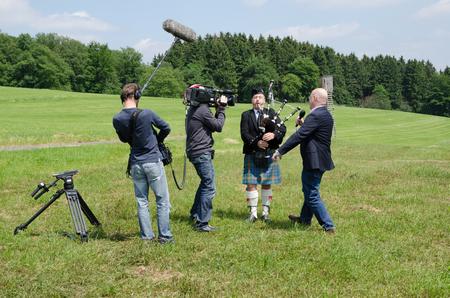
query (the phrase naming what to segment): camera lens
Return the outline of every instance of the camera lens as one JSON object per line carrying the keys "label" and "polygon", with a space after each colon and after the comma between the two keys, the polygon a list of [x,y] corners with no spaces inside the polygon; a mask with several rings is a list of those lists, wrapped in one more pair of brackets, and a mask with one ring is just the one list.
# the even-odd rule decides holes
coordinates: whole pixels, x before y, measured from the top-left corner
{"label": "camera lens", "polygon": [[229,106],[233,106],[235,105],[234,96],[232,95],[230,96],[228,96],[227,100],[228,98],[227,105]]}

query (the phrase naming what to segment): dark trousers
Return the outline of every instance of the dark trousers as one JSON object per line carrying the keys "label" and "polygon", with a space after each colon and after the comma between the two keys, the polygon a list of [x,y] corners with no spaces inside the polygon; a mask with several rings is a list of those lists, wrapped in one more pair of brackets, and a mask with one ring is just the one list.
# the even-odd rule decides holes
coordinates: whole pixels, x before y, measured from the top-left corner
{"label": "dark trousers", "polygon": [[334,224],[320,196],[320,183],[324,172],[319,170],[302,170],[302,190],[304,194],[304,203],[301,210],[300,217],[301,222],[307,225],[311,224],[313,214],[317,219],[320,225],[326,230],[334,228]]}
{"label": "dark trousers", "polygon": [[198,225],[206,225],[210,221],[212,213],[212,201],[215,195],[216,190],[215,187],[215,176],[214,169],[211,156],[211,153],[205,153],[197,157],[194,157],[190,159],[191,162],[194,166],[201,180],[196,193],[193,205],[190,211],[191,217],[197,220]]}

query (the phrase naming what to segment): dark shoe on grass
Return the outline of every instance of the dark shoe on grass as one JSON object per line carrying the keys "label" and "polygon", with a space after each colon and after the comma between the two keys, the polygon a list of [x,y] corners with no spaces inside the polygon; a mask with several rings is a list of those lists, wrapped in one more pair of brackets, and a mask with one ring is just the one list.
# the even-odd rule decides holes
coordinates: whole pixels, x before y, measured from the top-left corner
{"label": "dark shoe on grass", "polygon": [[306,223],[301,220],[300,216],[292,215],[292,214],[288,216],[289,219],[292,223],[297,224],[304,228],[306,228],[310,227],[311,223]]}
{"label": "dark shoe on grass", "polygon": [[163,245],[166,244],[171,244],[175,243],[175,240],[172,238],[165,238],[161,237],[157,239],[158,243]]}
{"label": "dark shoe on grass", "polygon": [[217,230],[217,228],[212,226],[208,224],[204,224],[206,225],[197,225],[195,226],[195,230],[199,232],[213,232]]}
{"label": "dark shoe on grass", "polygon": [[246,220],[247,222],[252,223],[256,222],[257,218],[255,215],[251,214],[250,214],[248,218]]}
{"label": "dark shoe on grass", "polygon": [[300,216],[296,216],[296,215],[291,214],[289,215],[288,216],[289,220],[293,223],[302,223],[302,222],[300,218]]}
{"label": "dark shoe on grass", "polygon": [[269,214],[264,214],[261,216],[261,220],[266,223],[270,223],[271,221],[270,216],[269,218]]}

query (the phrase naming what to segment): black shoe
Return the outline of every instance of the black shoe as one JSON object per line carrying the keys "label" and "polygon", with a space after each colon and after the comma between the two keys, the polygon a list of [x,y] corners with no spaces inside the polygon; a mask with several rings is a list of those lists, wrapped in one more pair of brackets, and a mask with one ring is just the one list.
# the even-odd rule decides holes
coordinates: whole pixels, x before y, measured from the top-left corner
{"label": "black shoe", "polygon": [[204,225],[197,225],[195,226],[195,230],[199,232],[213,232],[217,230],[217,228],[208,224]]}
{"label": "black shoe", "polygon": [[306,223],[301,220],[300,216],[292,215],[292,214],[288,216],[289,220],[293,223],[296,223],[301,225],[305,227],[308,227],[312,224],[310,223]]}
{"label": "black shoe", "polygon": [[247,222],[252,223],[256,222],[257,218],[255,215],[251,214],[250,214],[248,218],[246,220]]}
{"label": "black shoe", "polygon": [[271,221],[270,216],[269,218],[269,214],[264,214],[261,216],[261,220],[266,223],[270,223]]}
{"label": "black shoe", "polygon": [[172,238],[166,238],[160,237],[157,239],[158,243],[163,245],[166,244],[170,244],[175,242],[176,241]]}
{"label": "black shoe", "polygon": [[289,215],[288,216],[289,220],[293,223],[302,223],[302,222],[299,216],[298,216],[291,214]]}

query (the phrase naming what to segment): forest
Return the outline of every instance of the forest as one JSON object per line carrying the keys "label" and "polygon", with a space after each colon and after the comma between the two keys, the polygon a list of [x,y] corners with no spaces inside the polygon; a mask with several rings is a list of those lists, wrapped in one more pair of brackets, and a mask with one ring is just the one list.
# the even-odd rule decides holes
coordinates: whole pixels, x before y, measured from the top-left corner
{"label": "forest", "polygon": [[[431,62],[384,55],[358,57],[354,54],[340,54],[331,48],[297,41],[292,38],[267,37],[242,34],[221,33],[199,37],[197,41],[192,43],[177,42],[168,54],[159,71],[143,95],[162,97],[180,97],[186,87],[195,83],[218,88],[231,89],[237,93],[239,102],[250,102],[250,91],[255,86],[267,87],[270,80],[275,80],[274,97],[292,102],[305,102],[310,91],[317,86],[322,75],[332,75],[334,83],[334,102],[341,105],[423,113],[450,117],[450,70],[448,66],[443,70],[437,70]],[[92,42],[85,44],[70,38],[51,33],[32,36],[23,33],[16,37],[0,32],[0,86],[54,89],[81,92],[119,94],[122,85],[131,81],[143,84],[162,58],[164,53],[155,56],[151,63],[144,63],[142,54],[130,47],[115,50],[102,43]]]}

